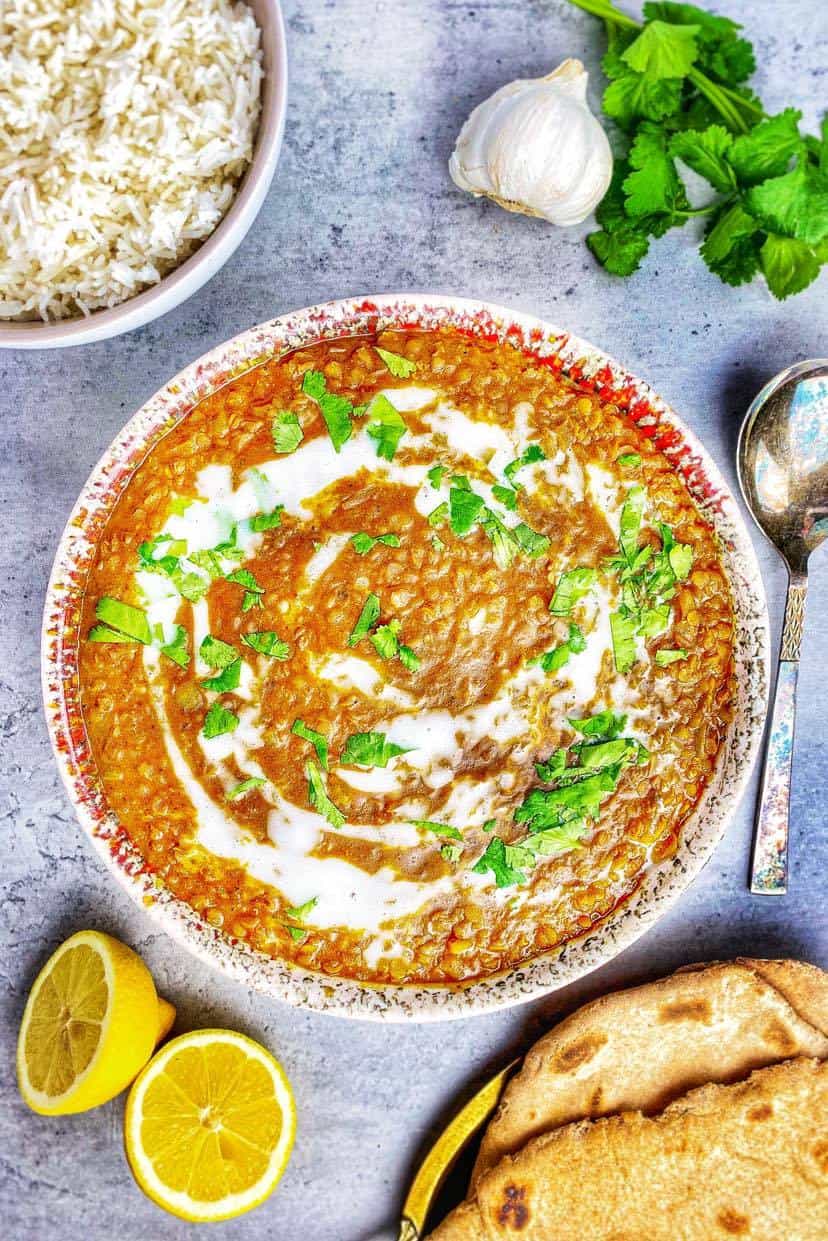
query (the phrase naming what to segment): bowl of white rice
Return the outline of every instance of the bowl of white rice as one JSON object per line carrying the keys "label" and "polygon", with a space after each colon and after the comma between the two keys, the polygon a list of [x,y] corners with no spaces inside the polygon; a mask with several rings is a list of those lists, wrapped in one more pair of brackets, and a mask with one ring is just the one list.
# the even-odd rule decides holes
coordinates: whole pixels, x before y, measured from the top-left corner
{"label": "bowl of white rice", "polygon": [[241,242],[261,207],[274,174],[283,132],[287,86],[285,30],[278,0],[4,0],[0,7],[0,348],[44,348],[86,343],[129,331],[171,310],[215,274]]}

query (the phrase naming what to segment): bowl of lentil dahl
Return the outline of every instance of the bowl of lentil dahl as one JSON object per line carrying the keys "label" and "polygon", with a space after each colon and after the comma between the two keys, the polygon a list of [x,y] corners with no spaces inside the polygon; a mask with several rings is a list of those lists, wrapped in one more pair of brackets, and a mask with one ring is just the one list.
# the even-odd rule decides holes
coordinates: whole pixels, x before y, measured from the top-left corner
{"label": "bowl of lentil dahl", "polygon": [[188,366],[133,417],[95,468],[66,526],[49,583],[43,627],[43,682],[47,718],[59,768],[82,825],[115,876],[167,931],[218,969],[281,1000],[355,1017],[394,1020],[452,1018],[519,1002],[582,976],[630,944],[681,894],[716,848],[749,775],[761,736],[767,696],[769,622],[756,560],[733,497],[704,447],[647,385],[588,343],[539,320],[489,304],[439,296],[393,295],[336,302],[288,314],[244,333]]}

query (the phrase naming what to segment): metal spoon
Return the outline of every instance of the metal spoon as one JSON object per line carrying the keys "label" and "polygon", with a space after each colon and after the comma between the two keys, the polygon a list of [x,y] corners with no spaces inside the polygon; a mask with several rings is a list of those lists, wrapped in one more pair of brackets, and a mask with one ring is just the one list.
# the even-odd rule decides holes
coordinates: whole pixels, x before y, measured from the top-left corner
{"label": "metal spoon", "polygon": [[752,893],[782,895],[787,890],[790,793],[796,691],[807,587],[807,567],[809,555],[828,535],[828,358],[798,363],[781,372],[761,389],[749,408],[740,432],[737,456],[739,480],[744,500],[757,524],[782,557],[788,569],[789,580],[778,669],[756,823],[751,873]]}

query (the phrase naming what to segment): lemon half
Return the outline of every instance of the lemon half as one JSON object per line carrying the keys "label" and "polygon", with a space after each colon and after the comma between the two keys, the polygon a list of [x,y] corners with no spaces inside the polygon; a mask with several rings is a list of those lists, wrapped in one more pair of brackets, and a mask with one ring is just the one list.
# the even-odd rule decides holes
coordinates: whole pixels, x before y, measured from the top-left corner
{"label": "lemon half", "polygon": [[174,1039],[155,1055],[134,1083],[128,1098],[125,1122],[126,1155],[139,1186],[157,1204],[173,1214],[193,1222],[215,1221],[237,1216],[260,1204],[274,1190],[288,1161],[295,1134],[295,1108],[291,1088],[279,1063],[261,1045],[233,1031],[212,1029],[193,1032]]}
{"label": "lemon half", "polygon": [[97,931],[81,931],[69,938],[49,959],[34,983],[25,1008],[18,1039],[17,1064],[19,1088],[26,1103],[37,1113],[55,1115],[81,1112],[110,1100],[131,1083],[149,1058],[165,1025],[168,1030],[174,1011],[165,1001],[161,1012],[152,975],[138,955],[113,937]]}

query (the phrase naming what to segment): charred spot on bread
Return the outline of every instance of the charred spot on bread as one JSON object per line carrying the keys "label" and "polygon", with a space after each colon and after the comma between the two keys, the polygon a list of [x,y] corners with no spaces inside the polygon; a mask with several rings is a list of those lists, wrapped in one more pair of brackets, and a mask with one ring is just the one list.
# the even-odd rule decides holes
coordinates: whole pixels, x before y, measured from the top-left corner
{"label": "charred spot on bread", "polygon": [[730,1208],[724,1208],[718,1213],[717,1222],[724,1231],[729,1235],[737,1236],[744,1235],[748,1232],[750,1225],[749,1219],[741,1213]]}
{"label": "charred spot on bread", "polygon": [[589,1062],[605,1045],[608,1041],[608,1037],[602,1034],[590,1033],[563,1048],[557,1055],[555,1059],[555,1067],[557,1071],[565,1073]]}
{"label": "charred spot on bread", "polygon": [[526,1227],[530,1218],[530,1212],[526,1199],[526,1187],[513,1184],[504,1186],[503,1195],[503,1200],[497,1212],[498,1223],[515,1231],[520,1231]]}
{"label": "charred spot on bread", "polygon": [[783,1055],[788,1056],[796,1054],[798,1047],[797,1041],[786,1026],[780,1020],[772,1019],[764,1026],[763,1035],[764,1040]]}
{"label": "charred spot on bread", "polygon": [[659,1009],[659,1021],[665,1023],[688,1020],[697,1021],[707,1023],[711,1021],[713,1016],[712,1009],[709,1001],[705,999],[687,999],[665,1004]]}

